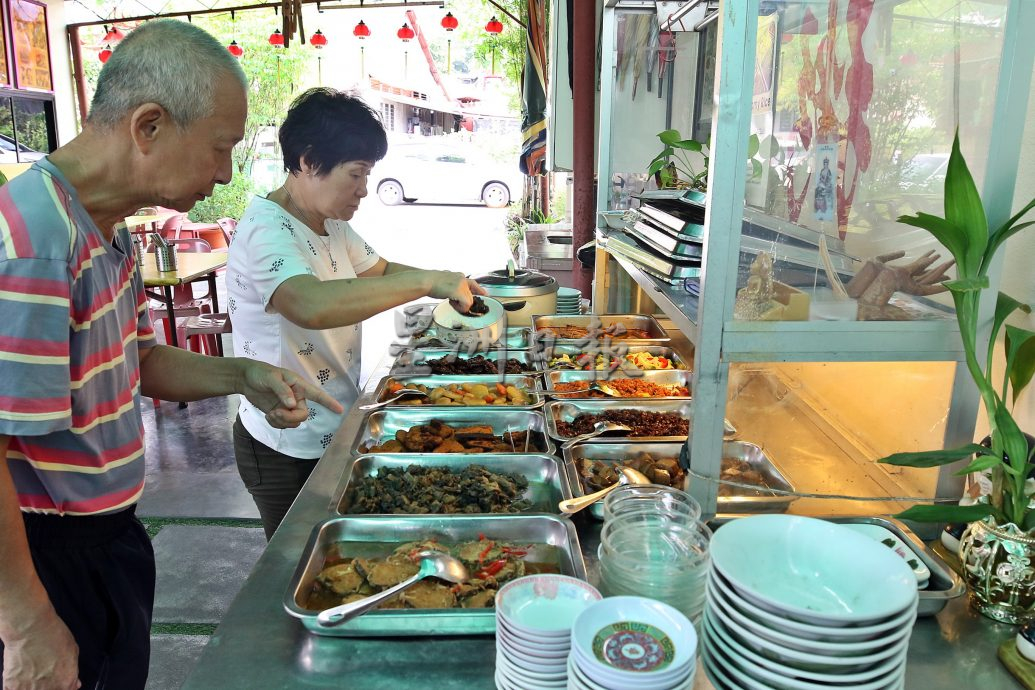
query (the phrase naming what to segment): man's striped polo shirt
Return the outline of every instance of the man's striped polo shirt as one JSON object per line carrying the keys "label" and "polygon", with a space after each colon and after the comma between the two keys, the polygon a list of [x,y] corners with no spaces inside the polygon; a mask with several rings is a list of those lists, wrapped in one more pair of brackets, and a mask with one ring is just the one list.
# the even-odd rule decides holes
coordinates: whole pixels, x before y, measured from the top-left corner
{"label": "man's striped polo shirt", "polygon": [[7,458],[22,510],[77,515],[111,512],[134,504],[142,493],[144,477],[144,450],[140,403],[140,374],[138,348],[153,347],[155,338],[128,231],[121,229],[111,242],[105,239],[80,202],[74,188],[46,158],[0,188],[0,434],[11,436]]}

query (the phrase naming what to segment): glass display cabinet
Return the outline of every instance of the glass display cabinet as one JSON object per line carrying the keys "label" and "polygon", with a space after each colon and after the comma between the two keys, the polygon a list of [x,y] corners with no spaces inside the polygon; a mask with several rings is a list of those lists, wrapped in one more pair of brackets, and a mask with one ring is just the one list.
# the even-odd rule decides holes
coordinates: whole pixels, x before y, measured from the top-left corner
{"label": "glass display cabinet", "polygon": [[[678,3],[607,2],[603,18],[598,213],[598,260],[595,312],[633,309],[625,292],[633,285],[639,306],[654,304],[694,345],[694,423],[688,446],[693,492],[710,513],[716,510],[719,473],[723,455],[723,419],[733,422],[742,440],[759,446],[800,495],[788,506],[791,512],[823,515],[896,513],[910,504],[906,499],[959,496],[962,481],[951,466],[940,471],[890,467],[874,461],[892,452],[959,446],[973,438],[978,411],[977,393],[962,363],[963,352],[950,299],[937,286],[954,273],[947,256],[928,233],[896,221],[917,211],[942,214],[945,171],[955,131],[994,226],[1010,217],[1035,49],[1028,37],[1035,31],[1035,3],[1011,0],[744,0],[724,3],[693,2],[680,20],[669,22]],[[672,71],[661,98],[641,89],[650,59],[638,59],[638,49],[662,54],[670,45]],[[672,150],[670,175],[647,176],[652,157],[664,149],[657,133],[671,129],[706,146]],[[678,31],[657,43],[639,37],[669,23]],[[982,309],[990,320],[995,292],[989,289]],[[705,165],[707,189],[693,176]],[[992,286],[999,284],[1000,264],[990,271]]]}

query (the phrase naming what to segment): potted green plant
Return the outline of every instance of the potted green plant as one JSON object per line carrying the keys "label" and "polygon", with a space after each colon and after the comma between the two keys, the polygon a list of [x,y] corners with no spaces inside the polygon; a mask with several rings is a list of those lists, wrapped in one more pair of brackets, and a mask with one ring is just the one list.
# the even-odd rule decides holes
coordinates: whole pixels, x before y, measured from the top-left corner
{"label": "potted green plant", "polygon": [[[979,303],[983,291],[989,287],[988,270],[996,253],[1008,238],[1035,223],[1019,221],[1035,206],[1035,198],[999,228],[989,229],[987,215],[970,172],[960,151],[957,132],[948,164],[944,188],[944,218],[924,213],[897,218],[900,222],[927,230],[953,255],[958,278],[944,283],[954,302],[968,370],[978,389],[991,429],[986,444],[969,444],[960,448],[890,455],[879,462],[900,466],[935,467],[972,457],[972,461],[957,474],[984,473],[991,489],[973,505],[916,505],[897,517],[920,521],[970,523],[961,540],[960,554],[975,609],[994,619],[1015,624],[1035,619],[1035,512],[1027,483],[1033,468],[1033,449],[1012,414],[1012,406],[1035,374],[1035,332],[1005,324],[1008,317],[1018,309],[1030,313],[1031,307],[999,292],[988,339],[979,338]],[[992,366],[997,339],[1005,325],[1005,371],[997,377]]]}
{"label": "potted green plant", "polygon": [[[664,148],[650,162],[647,175],[653,175],[659,189],[688,189],[706,193],[708,184],[708,172],[710,151],[708,143],[692,139],[684,139],[678,130],[668,129],[657,134]],[[763,164],[757,157],[760,146],[758,135],[751,134],[748,146],[748,157],[752,167],[752,179],[759,177],[763,171]],[[688,154],[701,154],[700,170],[692,164],[693,156]]]}

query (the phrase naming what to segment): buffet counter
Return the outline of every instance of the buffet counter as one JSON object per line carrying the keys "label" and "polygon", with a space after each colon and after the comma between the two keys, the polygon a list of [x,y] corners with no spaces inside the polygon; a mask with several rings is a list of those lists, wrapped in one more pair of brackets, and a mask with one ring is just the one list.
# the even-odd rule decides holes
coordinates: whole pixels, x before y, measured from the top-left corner
{"label": "buffet counter", "polygon": [[[356,407],[373,399],[371,393],[392,362],[384,361],[372,377],[365,395],[347,415],[342,426],[215,632],[183,687],[187,690],[305,688],[348,688],[352,690],[399,690],[403,688],[469,689],[494,688],[495,639],[491,636],[423,636],[417,628],[410,637],[328,637],[311,634],[283,609],[282,601],[314,525],[334,515],[334,493],[344,469],[352,459],[351,448],[366,415]],[[919,619],[913,631],[909,649],[906,689],[979,688],[986,690],[1010,689],[1020,687],[996,658],[996,647],[1015,632],[1012,627],[1000,625],[969,611],[966,596],[951,601],[938,615]],[[586,512],[574,517],[591,584],[598,585],[596,550],[601,524]],[[704,673],[698,671],[695,688],[712,689]]]}

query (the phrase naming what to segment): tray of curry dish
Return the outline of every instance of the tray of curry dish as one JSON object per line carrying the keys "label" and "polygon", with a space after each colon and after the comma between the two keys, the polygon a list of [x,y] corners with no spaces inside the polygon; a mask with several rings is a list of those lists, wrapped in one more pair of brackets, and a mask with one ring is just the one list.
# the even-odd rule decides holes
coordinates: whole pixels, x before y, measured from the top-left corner
{"label": "tray of curry dish", "polygon": [[606,398],[668,400],[689,399],[692,375],[688,370],[641,371],[612,371],[606,370],[576,371],[556,370],[547,372],[545,376],[545,392],[548,397],[564,400],[580,398]]}
{"label": "tray of curry dish", "polygon": [[467,407],[439,408],[430,407],[384,408],[366,416],[352,448],[353,455],[372,453],[427,453],[502,454],[554,453],[555,447],[547,433],[545,419],[539,411],[509,408],[501,406],[490,409]]}
{"label": "tray of curry dish", "polygon": [[377,386],[374,395],[375,401],[382,402],[394,396],[396,391],[405,388],[421,390],[426,396],[409,396],[391,403],[387,407],[435,407],[439,406],[502,407],[524,409],[533,409],[543,405],[543,396],[538,387],[538,376],[534,375],[469,375],[387,376]]}
{"label": "tray of curry dish", "polygon": [[[493,602],[500,585],[527,574],[555,572],[586,580],[586,567],[572,521],[543,514],[512,515],[447,515],[353,516],[332,518],[315,525],[282,601],[285,610],[315,634],[334,636],[410,636],[418,629],[422,635],[494,634],[496,624]],[[337,627],[322,627],[317,620],[319,611],[374,594],[414,575],[418,569],[415,554],[424,549],[447,551],[465,563],[472,577],[460,585],[449,585],[430,577],[392,599],[383,606]]]}
{"label": "tray of curry dish", "polygon": [[571,341],[590,342],[595,339],[614,342],[619,341],[637,341],[637,344],[666,343],[671,339],[654,316],[639,314],[610,314],[556,315],[536,315],[532,317],[533,340],[537,344],[553,341],[568,345]]}

